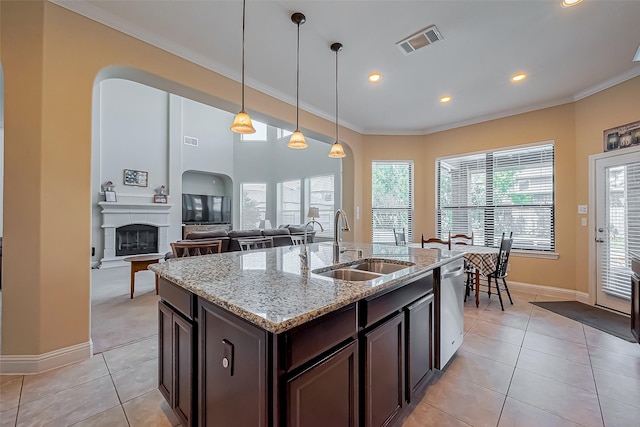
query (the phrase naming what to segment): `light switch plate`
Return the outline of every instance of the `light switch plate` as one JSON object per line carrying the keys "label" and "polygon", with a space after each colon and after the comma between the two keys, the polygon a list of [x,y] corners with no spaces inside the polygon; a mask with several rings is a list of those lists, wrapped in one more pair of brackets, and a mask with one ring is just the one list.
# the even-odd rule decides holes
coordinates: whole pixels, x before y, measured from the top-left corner
{"label": "light switch plate", "polygon": [[588,212],[587,205],[578,205],[578,214],[587,214]]}
{"label": "light switch plate", "polygon": [[587,227],[587,218],[583,218],[585,217],[581,218],[581,226],[585,227],[586,225]]}

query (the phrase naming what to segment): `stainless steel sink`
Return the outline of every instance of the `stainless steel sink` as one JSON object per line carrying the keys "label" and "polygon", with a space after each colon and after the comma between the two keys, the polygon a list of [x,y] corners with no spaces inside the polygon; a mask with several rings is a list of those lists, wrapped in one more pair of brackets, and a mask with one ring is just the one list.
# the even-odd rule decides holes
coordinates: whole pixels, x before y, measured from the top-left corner
{"label": "stainless steel sink", "polygon": [[321,272],[316,272],[315,274],[336,279],[350,281],[363,281],[372,280],[380,277],[380,274],[373,273],[365,271],[356,270],[351,268],[346,268],[342,268],[329,270]]}
{"label": "stainless steel sink", "polygon": [[377,273],[380,274],[387,274],[395,272],[409,267],[415,265],[415,264],[407,262],[403,262],[400,264],[387,262],[383,260],[375,259],[370,259],[358,264],[353,265],[351,268],[357,270]]}

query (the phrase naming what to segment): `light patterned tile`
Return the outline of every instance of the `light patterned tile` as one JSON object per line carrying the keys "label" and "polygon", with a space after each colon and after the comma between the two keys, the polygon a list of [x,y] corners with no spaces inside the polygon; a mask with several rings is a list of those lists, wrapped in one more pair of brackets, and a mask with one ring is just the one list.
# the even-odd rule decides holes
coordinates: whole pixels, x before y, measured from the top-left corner
{"label": "light patterned tile", "polygon": [[131,427],[144,427],[148,426],[161,427],[175,426],[180,424],[177,418],[160,392],[157,389],[122,404],[124,410]]}
{"label": "light patterned tile", "polygon": [[586,325],[584,327],[588,347],[596,347],[604,349],[608,351],[622,354],[633,357],[640,358],[640,345],[619,338]]}
{"label": "light patterned tile", "polygon": [[158,387],[158,359],[142,362],[136,366],[116,372],[112,376],[117,392],[121,402],[125,402],[155,389]]}
{"label": "light patterned tile", "polygon": [[22,375],[0,375],[0,384],[1,384],[5,382],[11,381],[18,378],[22,378],[24,376]]}
{"label": "light patterned tile", "polygon": [[628,404],[633,406],[640,407],[640,380],[595,368],[594,367],[593,371],[597,388],[599,395]]}
{"label": "light patterned tile", "polygon": [[13,408],[0,413],[0,427],[14,427],[16,424],[17,415],[18,411],[18,407],[17,406]]}
{"label": "light patterned tile", "polygon": [[610,352],[597,347],[590,347],[588,348],[591,360],[591,365],[595,368],[616,373],[621,375],[640,380],[640,358],[629,356],[619,353]]}
{"label": "light patterned tile", "polygon": [[596,390],[591,366],[578,363],[544,353],[525,348],[521,350],[516,367],[522,369],[535,373],[541,376],[565,383],[572,386],[593,392],[597,391]]}
{"label": "light patterned tile", "polygon": [[488,322],[511,327],[523,330],[526,330],[530,315],[516,312],[486,310],[480,314],[479,319]]}
{"label": "light patterned tile", "polygon": [[483,336],[519,346],[522,344],[524,338],[525,332],[524,330],[488,322],[481,319],[478,319],[470,330],[474,334]]}
{"label": "light patterned tile", "polygon": [[446,413],[422,401],[412,412],[401,426],[405,427],[469,427],[469,425]]}
{"label": "light patterned tile", "polygon": [[466,351],[481,356],[485,357],[510,366],[515,366],[520,349],[520,347],[507,343],[478,335],[477,335],[469,331],[464,337],[460,350]]}
{"label": "light patterned tile", "polygon": [[606,427],[627,426],[634,426],[638,425],[640,418],[640,407],[630,405],[614,400],[601,396],[599,397],[603,417]]}
{"label": "light patterned tile", "polygon": [[530,331],[526,331],[525,338],[522,347],[532,349],[544,353],[563,358],[584,364],[590,364],[588,351],[586,346],[581,344],[566,341]]}
{"label": "light patterned tile", "polygon": [[4,382],[0,384],[0,412],[3,412],[9,409],[17,407],[19,404],[20,395],[22,388],[23,380],[21,376],[8,381]]}
{"label": "light patterned tile", "polygon": [[528,325],[527,330],[533,332],[571,342],[586,345],[585,335],[581,323],[576,327],[573,326],[569,327],[544,319],[540,319],[532,317]]}
{"label": "light patterned tile", "polygon": [[119,347],[115,349],[104,352],[103,355],[110,373],[113,373],[121,370],[130,368],[144,362],[158,358],[158,338],[157,335],[150,338]]}
{"label": "light patterned tile", "polygon": [[109,375],[99,378],[22,405],[19,410],[17,426],[56,426],[69,425],[87,418],[119,404],[115,389]]}
{"label": "light patterned tile", "polygon": [[501,363],[490,359],[460,350],[459,350],[454,358],[446,369],[446,372],[464,379],[502,394],[506,394],[514,371],[513,367]]}
{"label": "light patterned tile", "polygon": [[589,427],[599,427],[603,426],[598,400],[596,393],[591,392],[549,379],[527,371],[516,368],[509,391],[508,396],[576,423]]}
{"label": "light patterned tile", "polygon": [[504,395],[446,373],[437,382],[428,388],[423,401],[456,418],[473,426],[496,426],[505,399]]}
{"label": "light patterned tile", "polygon": [[84,420],[72,425],[72,427],[128,427],[129,425],[124,413],[124,411],[121,405],[117,405]]}
{"label": "light patterned tile", "polygon": [[525,403],[509,397],[507,397],[499,422],[498,427],[511,427],[515,426],[520,427],[580,427],[580,425]]}
{"label": "light patterned tile", "polygon": [[96,355],[86,360],[70,365],[40,374],[25,376],[21,400],[21,404],[27,403],[58,392],[92,380],[101,377],[108,375],[108,371],[102,355]]}

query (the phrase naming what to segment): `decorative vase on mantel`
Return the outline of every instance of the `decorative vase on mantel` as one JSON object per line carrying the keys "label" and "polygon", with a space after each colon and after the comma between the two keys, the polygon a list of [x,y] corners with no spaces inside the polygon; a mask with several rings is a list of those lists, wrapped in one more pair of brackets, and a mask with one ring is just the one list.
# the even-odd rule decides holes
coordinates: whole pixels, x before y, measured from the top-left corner
{"label": "decorative vase on mantel", "polygon": [[103,184],[104,191],[114,191],[115,185],[112,181],[108,180],[105,184]]}

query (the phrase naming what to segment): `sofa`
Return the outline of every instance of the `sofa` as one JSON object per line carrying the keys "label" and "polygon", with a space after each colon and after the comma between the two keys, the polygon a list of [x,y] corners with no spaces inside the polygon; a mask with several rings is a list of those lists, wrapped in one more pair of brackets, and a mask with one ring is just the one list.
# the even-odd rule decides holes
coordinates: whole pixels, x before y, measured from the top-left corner
{"label": "sofa", "polygon": [[[257,229],[245,230],[232,230],[227,232],[223,230],[207,231],[194,231],[187,234],[184,240],[205,240],[222,241],[222,247],[221,252],[239,251],[240,247],[238,240],[240,239],[258,237],[272,237],[274,246],[285,246],[293,244],[290,237],[292,235],[304,236],[304,225],[286,225],[282,225],[275,229],[267,229],[261,230]],[[313,243],[316,231],[309,228],[307,234],[307,243]],[[173,254],[167,253],[164,258],[171,258]]]}

